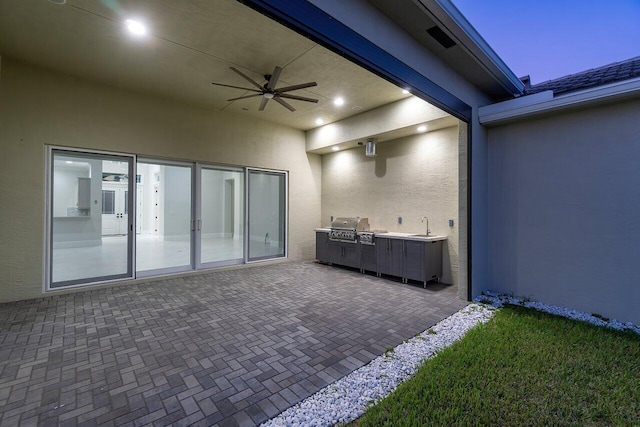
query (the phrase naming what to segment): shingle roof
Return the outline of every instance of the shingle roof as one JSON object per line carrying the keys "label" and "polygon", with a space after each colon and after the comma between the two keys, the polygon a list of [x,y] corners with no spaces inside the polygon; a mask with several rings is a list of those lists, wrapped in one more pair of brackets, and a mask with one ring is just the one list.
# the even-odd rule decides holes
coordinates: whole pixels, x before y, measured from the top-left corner
{"label": "shingle roof", "polygon": [[555,95],[566,93],[630,79],[640,77],[640,56],[627,60],[584,71],[534,85],[525,89],[525,95],[527,95],[549,90],[553,91]]}

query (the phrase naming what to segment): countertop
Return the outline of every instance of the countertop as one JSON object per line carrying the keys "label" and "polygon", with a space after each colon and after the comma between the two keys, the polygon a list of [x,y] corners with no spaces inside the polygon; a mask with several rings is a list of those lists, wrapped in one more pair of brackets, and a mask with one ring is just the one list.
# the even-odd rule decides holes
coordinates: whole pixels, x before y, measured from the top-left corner
{"label": "countertop", "polygon": [[[400,239],[404,240],[427,241],[434,241],[447,240],[447,236],[433,235],[426,236],[415,233],[389,232],[382,233],[376,233],[375,236],[381,238]],[[327,227],[315,228],[315,232],[330,232],[330,228]]]}

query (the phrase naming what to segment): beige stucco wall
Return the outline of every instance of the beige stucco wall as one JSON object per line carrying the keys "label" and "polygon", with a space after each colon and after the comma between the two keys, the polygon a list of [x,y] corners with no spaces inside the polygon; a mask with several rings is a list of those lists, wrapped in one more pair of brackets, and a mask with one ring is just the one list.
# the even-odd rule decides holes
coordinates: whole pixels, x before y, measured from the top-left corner
{"label": "beige stucco wall", "polygon": [[205,109],[170,100],[130,92],[72,77],[58,74],[3,57],[0,85],[0,219],[0,302],[42,296],[44,208],[45,144],[104,150],[170,158],[289,170],[289,257],[293,259],[312,258],[314,254],[313,228],[320,225],[321,158],[317,155],[306,153],[304,133],[294,129],[244,117]]}
{"label": "beige stucco wall", "polygon": [[489,288],[540,301],[640,324],[640,99],[566,112],[551,113],[545,116],[489,129]]}
{"label": "beige stucco wall", "polygon": [[[364,147],[323,155],[322,160],[322,225],[330,225],[330,217],[367,217],[372,229],[414,233],[425,233],[427,224],[420,222],[423,216],[429,217],[429,228],[433,234],[450,236],[443,248],[443,281],[447,283],[457,283],[458,253],[458,126],[377,144],[377,158],[365,157]],[[454,219],[454,226],[449,228],[448,219]],[[402,217],[402,224],[398,224],[398,217]]]}

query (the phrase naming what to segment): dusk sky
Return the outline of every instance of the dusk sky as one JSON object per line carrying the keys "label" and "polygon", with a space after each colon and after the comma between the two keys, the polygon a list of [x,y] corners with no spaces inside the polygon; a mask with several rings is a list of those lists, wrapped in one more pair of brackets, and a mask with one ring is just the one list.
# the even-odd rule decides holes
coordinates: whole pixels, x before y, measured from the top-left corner
{"label": "dusk sky", "polygon": [[529,74],[533,85],[541,82],[619,61],[640,56],[640,0],[538,0],[534,1],[514,0],[451,0],[518,77]]}

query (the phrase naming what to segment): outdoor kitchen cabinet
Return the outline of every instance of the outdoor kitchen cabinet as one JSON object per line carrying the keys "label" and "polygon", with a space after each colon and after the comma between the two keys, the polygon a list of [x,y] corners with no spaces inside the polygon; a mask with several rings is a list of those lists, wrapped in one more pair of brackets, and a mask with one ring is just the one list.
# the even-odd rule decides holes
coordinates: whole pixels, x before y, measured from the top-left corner
{"label": "outdoor kitchen cabinet", "polygon": [[360,268],[363,273],[366,271],[374,272],[378,272],[377,266],[377,262],[376,245],[360,244]]}
{"label": "outdoor kitchen cabinet", "polygon": [[436,241],[426,242],[422,241],[404,240],[403,277],[406,279],[420,281],[426,285],[426,282],[433,279],[437,279],[442,276],[442,241]]}
{"label": "outdoor kitchen cabinet", "polygon": [[328,246],[329,250],[329,258],[331,263],[356,268],[360,268],[359,245],[355,242],[345,242],[329,240]]}
{"label": "outdoor kitchen cabinet", "polygon": [[423,241],[417,240],[384,238],[378,237],[376,241],[377,251],[377,261],[378,273],[400,277],[405,281],[410,280],[422,281],[426,287],[426,282],[433,279],[437,279],[442,276],[442,241]]}
{"label": "outdoor kitchen cabinet", "polygon": [[316,231],[316,258],[321,262],[327,263],[331,263],[330,257],[329,246],[329,236],[328,232]]}
{"label": "outdoor kitchen cabinet", "polygon": [[403,277],[403,240],[377,237],[376,239],[377,253],[377,272],[380,274],[393,275],[391,276]]}

